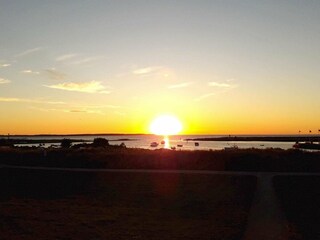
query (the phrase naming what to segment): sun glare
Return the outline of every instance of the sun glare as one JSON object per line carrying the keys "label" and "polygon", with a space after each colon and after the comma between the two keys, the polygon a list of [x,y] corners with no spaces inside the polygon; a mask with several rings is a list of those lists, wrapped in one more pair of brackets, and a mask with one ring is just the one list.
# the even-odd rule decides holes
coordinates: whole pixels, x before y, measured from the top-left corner
{"label": "sun glare", "polygon": [[177,134],[182,130],[182,125],[180,121],[175,117],[170,115],[162,115],[153,120],[150,126],[150,132],[157,135],[165,135],[165,136]]}

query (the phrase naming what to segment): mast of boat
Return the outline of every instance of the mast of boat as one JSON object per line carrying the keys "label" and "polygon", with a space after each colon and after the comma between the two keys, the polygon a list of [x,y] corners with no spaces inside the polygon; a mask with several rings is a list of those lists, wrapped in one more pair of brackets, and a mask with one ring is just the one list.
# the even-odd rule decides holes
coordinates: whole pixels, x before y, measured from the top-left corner
{"label": "mast of boat", "polygon": [[309,142],[312,143],[311,135],[312,131],[310,129],[309,131],[310,135],[309,136]]}

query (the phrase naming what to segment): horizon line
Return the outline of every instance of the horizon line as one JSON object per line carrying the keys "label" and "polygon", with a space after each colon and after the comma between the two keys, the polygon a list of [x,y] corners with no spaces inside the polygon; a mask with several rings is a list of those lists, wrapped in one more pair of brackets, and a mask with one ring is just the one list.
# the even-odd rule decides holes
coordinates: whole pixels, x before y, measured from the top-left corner
{"label": "horizon line", "polygon": [[[155,135],[157,134],[149,133],[80,133],[60,134],[53,133],[53,134],[48,133],[44,134],[13,134],[7,133],[9,134],[0,134],[0,137],[4,137],[15,136],[19,137],[24,136],[28,137],[28,136],[32,137],[51,136],[112,136],[131,135]],[[175,136],[194,135],[202,135],[206,136],[210,135],[221,136],[319,136],[319,134],[315,133],[308,133],[302,134],[296,133],[292,134],[286,133],[274,133],[276,134],[269,133],[265,134],[261,133],[249,134],[244,133],[238,134],[229,134],[209,133],[195,133],[187,134],[183,133],[185,134],[175,134],[171,136]]]}

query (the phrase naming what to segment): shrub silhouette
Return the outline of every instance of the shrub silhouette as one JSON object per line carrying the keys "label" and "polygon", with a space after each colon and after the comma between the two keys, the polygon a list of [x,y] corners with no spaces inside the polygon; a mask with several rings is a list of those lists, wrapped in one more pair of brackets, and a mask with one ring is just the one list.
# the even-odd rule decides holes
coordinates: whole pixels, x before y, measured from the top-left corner
{"label": "shrub silhouette", "polygon": [[61,142],[61,148],[70,148],[72,143],[73,142],[69,139],[63,139]]}
{"label": "shrub silhouette", "polygon": [[95,147],[104,147],[109,146],[109,143],[107,139],[103,138],[94,138],[92,146]]}

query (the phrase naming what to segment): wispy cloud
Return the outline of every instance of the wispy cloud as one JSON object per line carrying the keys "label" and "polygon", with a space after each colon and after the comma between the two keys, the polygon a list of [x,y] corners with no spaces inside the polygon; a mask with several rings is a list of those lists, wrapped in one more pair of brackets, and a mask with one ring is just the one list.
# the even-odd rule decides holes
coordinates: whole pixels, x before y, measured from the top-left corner
{"label": "wispy cloud", "polygon": [[64,73],[58,71],[53,68],[54,69],[46,69],[44,70],[46,74],[47,74],[49,78],[56,80],[62,80],[66,79],[67,75]]}
{"label": "wispy cloud", "polygon": [[73,54],[65,54],[57,57],[56,60],[56,61],[60,62],[69,60],[73,59],[79,55],[77,54],[71,53]]}
{"label": "wispy cloud", "polygon": [[22,57],[26,56],[30,54],[32,54],[36,52],[40,51],[44,48],[40,47],[36,47],[36,48],[29,49],[24,51],[20,53],[15,55],[15,57]]}
{"label": "wispy cloud", "polygon": [[8,63],[2,63],[1,65],[0,63],[0,68],[10,67],[12,65]]}
{"label": "wispy cloud", "polygon": [[229,88],[231,85],[227,83],[223,83],[213,82],[209,82],[208,85],[211,86],[216,87]]}
{"label": "wispy cloud", "polygon": [[38,75],[41,73],[37,71],[34,71],[29,69],[27,70],[23,70],[22,73],[31,74]]}
{"label": "wispy cloud", "polygon": [[195,82],[185,82],[183,83],[177,84],[168,86],[169,89],[182,88],[188,87],[189,86],[193,84]]}
{"label": "wispy cloud", "polygon": [[12,82],[10,80],[6,79],[0,78],[0,84],[6,84]]}
{"label": "wispy cloud", "polygon": [[218,82],[212,81],[214,82],[209,82],[208,85],[212,87],[225,88],[234,88],[238,86],[236,84],[232,84],[232,80],[228,80],[227,82]]}
{"label": "wispy cloud", "polygon": [[115,109],[123,108],[122,106],[116,105],[90,105],[86,106],[82,106],[85,108],[92,109],[102,109],[106,108]]}
{"label": "wispy cloud", "polygon": [[86,113],[87,111],[86,110],[72,109],[71,110],[67,110],[68,112],[79,113]]}
{"label": "wispy cloud", "polygon": [[17,98],[8,98],[0,97],[0,102],[22,102],[21,99]]}
{"label": "wispy cloud", "polygon": [[70,91],[82,92],[89,93],[102,93],[107,94],[111,92],[107,90],[106,87],[101,84],[101,82],[96,81],[92,81],[90,82],[76,83],[72,82],[68,82],[52,85],[45,85],[45,86],[50,88],[63,90]]}
{"label": "wispy cloud", "polygon": [[75,109],[57,108],[42,108],[31,106],[28,108],[32,109],[45,112],[52,112],[52,111],[68,113],[83,113],[94,114],[105,115],[102,111],[98,110],[93,110],[79,109]]}
{"label": "wispy cloud", "polygon": [[196,101],[200,101],[206,98],[216,95],[216,93],[212,92],[210,93],[208,93],[200,96],[194,99]]}
{"label": "wispy cloud", "polygon": [[67,110],[68,112],[73,113],[83,113],[96,114],[105,115],[102,111],[98,110],[82,109],[70,109],[72,110]]}
{"label": "wispy cloud", "polygon": [[36,106],[30,106],[30,108],[35,110],[47,112],[53,111],[57,111],[67,113],[81,113],[85,114],[85,113],[89,114],[93,114],[106,115],[106,110],[109,109],[113,109],[114,111],[113,113],[117,115],[125,116],[127,114],[124,112],[119,110],[124,108],[122,106],[114,105],[90,105],[78,106],[74,105],[76,106],[71,106],[67,108],[64,107],[60,108],[43,108]]}
{"label": "wispy cloud", "polygon": [[92,56],[94,57],[89,57],[77,60],[72,62],[71,64],[78,65],[86,64],[94,62],[105,58],[104,56]]}
{"label": "wispy cloud", "polygon": [[62,105],[66,103],[59,101],[51,101],[39,99],[32,99],[22,98],[6,97],[0,97],[0,102],[14,102],[27,103],[31,103],[48,104],[53,104]]}
{"label": "wispy cloud", "polygon": [[153,73],[161,69],[161,67],[157,66],[153,66],[151,67],[146,67],[133,70],[133,72],[132,73],[136,75],[144,75]]}

